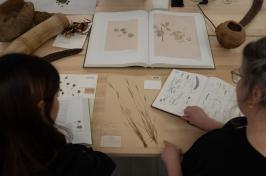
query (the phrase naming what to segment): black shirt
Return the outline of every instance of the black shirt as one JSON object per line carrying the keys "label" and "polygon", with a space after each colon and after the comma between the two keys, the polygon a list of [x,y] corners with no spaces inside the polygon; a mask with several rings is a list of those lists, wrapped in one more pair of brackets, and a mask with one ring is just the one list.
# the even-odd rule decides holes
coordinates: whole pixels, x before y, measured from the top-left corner
{"label": "black shirt", "polygon": [[74,144],[67,144],[62,151],[58,153],[58,155],[55,160],[52,161],[43,171],[36,172],[32,175],[36,176],[110,176],[115,168],[115,165],[111,159],[105,154],[100,152],[94,151],[92,149],[82,145]]}
{"label": "black shirt", "polygon": [[250,144],[247,139],[246,134],[246,119],[243,117],[239,117],[228,122],[223,128],[212,131],[204,135],[198,139],[188,151],[184,154],[182,163],[183,175],[186,176],[225,176],[248,175],[253,176],[262,175],[266,175],[266,158],[254,149]]}

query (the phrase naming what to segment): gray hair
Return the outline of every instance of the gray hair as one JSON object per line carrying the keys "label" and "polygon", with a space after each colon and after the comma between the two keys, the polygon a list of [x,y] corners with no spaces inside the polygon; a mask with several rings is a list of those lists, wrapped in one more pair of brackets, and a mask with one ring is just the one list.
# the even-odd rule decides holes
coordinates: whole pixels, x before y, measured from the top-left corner
{"label": "gray hair", "polygon": [[259,85],[261,87],[262,91],[261,105],[266,105],[266,37],[264,37],[256,41],[250,43],[246,45],[243,51],[243,57],[241,71],[244,77],[243,78],[243,86],[245,91],[245,95],[246,95],[245,99],[248,98],[248,97],[255,85]]}

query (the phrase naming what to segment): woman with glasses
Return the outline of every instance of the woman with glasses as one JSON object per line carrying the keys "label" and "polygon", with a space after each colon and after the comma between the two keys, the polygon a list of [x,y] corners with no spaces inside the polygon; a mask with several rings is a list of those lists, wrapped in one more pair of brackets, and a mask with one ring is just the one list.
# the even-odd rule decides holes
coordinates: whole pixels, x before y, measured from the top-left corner
{"label": "woman with glasses", "polygon": [[55,121],[59,107],[58,106],[57,93],[59,89],[59,75],[56,69],[49,63],[37,57],[19,54],[11,54],[0,57],[0,176],[82,176],[86,175],[95,176],[106,176],[111,175],[115,167],[114,163],[108,156],[103,153],[95,151],[83,145],[67,143],[65,137],[55,126]]}
{"label": "woman with glasses", "polygon": [[172,144],[167,142],[161,156],[166,166],[169,176],[176,176],[180,175],[189,176],[209,176],[248,175],[266,175],[265,165],[266,167],[266,38],[262,38],[257,41],[249,43],[243,50],[242,64],[240,68],[231,72],[232,76],[233,82],[237,84],[236,89],[237,99],[239,107],[245,117],[238,117],[231,120],[224,125],[208,117],[206,113],[200,107],[188,107],[184,110],[185,114],[183,118],[190,123],[203,129],[209,132],[198,139],[187,152],[182,155],[182,151]]}

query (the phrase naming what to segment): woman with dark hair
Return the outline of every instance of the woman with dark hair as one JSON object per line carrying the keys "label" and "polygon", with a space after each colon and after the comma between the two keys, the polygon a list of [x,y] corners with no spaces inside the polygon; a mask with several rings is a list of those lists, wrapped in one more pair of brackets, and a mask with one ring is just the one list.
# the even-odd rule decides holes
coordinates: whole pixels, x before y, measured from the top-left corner
{"label": "woman with dark hair", "polygon": [[100,152],[95,151],[82,145],[74,144],[67,144],[65,137],[58,130],[55,126],[54,122],[56,118],[59,107],[57,97],[57,93],[59,89],[59,75],[56,69],[49,63],[37,57],[19,54],[11,54],[0,57],[0,160],[1,165],[0,170],[0,175],[7,176],[49,176],[98,175],[110,175],[115,167],[113,161],[106,155]]}
{"label": "woman with dark hair", "polygon": [[182,156],[181,151],[172,144],[167,142],[163,151],[161,157],[165,164],[169,175],[174,176],[182,175],[187,176],[209,176],[248,175],[266,175],[265,165],[266,167],[266,38],[262,38],[257,41],[249,43],[244,49],[241,68],[231,71],[233,83],[237,83],[236,90],[238,105],[245,117],[238,117],[226,123],[224,126],[218,122],[208,117],[204,110],[196,106],[188,107],[184,110],[185,114],[183,118],[190,123],[203,129],[209,132],[199,138],[187,152]]}

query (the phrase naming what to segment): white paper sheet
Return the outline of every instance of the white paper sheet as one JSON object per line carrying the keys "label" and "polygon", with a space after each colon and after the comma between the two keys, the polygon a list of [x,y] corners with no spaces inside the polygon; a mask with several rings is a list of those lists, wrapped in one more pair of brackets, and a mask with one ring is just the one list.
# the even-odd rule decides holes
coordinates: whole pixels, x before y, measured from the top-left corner
{"label": "white paper sheet", "polygon": [[70,142],[75,143],[79,143],[92,144],[91,135],[90,117],[89,112],[88,98],[80,97],[59,97],[59,110],[58,115],[56,120],[56,124],[63,126],[68,129],[73,137]]}
{"label": "white paper sheet", "polygon": [[95,12],[96,4],[96,0],[28,0],[34,3],[35,10],[39,11],[43,11],[52,13],[56,13],[60,12],[66,14],[91,14]]}
{"label": "white paper sheet", "polygon": [[69,37],[70,38],[63,36],[65,35],[59,34],[55,39],[53,45],[55,47],[65,48],[70,49],[79,48],[83,48],[83,46],[87,36],[86,34],[79,34],[75,33],[73,36]]}

